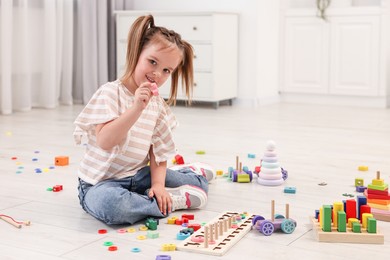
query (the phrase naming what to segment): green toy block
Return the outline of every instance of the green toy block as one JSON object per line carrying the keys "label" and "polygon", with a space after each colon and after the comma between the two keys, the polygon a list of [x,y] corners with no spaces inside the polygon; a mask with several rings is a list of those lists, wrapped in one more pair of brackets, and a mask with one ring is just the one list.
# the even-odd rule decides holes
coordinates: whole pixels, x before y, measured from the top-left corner
{"label": "green toy block", "polygon": [[355,178],[355,187],[358,186],[364,186],[364,180],[361,178]]}
{"label": "green toy block", "polygon": [[370,233],[377,233],[377,220],[374,218],[367,218],[367,232]]}
{"label": "green toy block", "polygon": [[352,231],[355,233],[361,233],[361,226],[360,222],[353,222],[352,225]]}
{"label": "green toy block", "polygon": [[332,218],[331,220],[332,213],[332,209],[331,205],[324,205],[323,208],[323,214],[322,218],[323,220],[322,225],[323,223],[322,230],[325,232],[331,232],[331,228]]}
{"label": "green toy block", "polygon": [[368,184],[368,188],[370,189],[384,191],[387,189],[388,189],[388,184],[382,185],[378,185]]}
{"label": "green toy block", "polygon": [[338,211],[337,214],[338,215],[337,218],[337,226],[338,232],[346,232],[346,213],[343,211]]}

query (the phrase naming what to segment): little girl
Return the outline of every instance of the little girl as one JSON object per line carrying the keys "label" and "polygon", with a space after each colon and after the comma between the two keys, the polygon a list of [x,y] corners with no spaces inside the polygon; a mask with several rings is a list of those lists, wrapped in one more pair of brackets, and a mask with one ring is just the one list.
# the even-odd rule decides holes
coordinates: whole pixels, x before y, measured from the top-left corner
{"label": "little girl", "polygon": [[149,15],[140,17],[136,20],[129,31],[126,68],[124,75],[118,80],[104,84],[97,91],[75,121],[76,128],[74,134],[76,140],[79,144],[83,135],[87,137],[86,152],[82,160],[78,171],[80,204],[86,212],[107,224],[132,224],[147,217],[166,217],[170,212],[180,209],[191,209],[204,207],[207,201],[208,183],[215,175],[214,170],[204,165],[193,165],[176,168],[175,170],[167,169],[167,161],[175,151],[172,131],[178,124],[168,105],[156,92],[156,86],[160,87],[170,76],[171,86],[168,104],[175,104],[179,78],[181,79],[189,102],[193,86],[193,48],[175,32],[162,27],[155,26],[153,16]]}

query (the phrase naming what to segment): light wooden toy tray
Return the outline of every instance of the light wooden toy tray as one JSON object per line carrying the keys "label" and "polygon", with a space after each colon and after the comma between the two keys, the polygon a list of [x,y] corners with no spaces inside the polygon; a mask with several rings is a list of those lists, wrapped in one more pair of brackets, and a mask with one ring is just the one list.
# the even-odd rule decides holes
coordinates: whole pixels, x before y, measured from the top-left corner
{"label": "light wooden toy tray", "polygon": [[338,232],[336,228],[332,226],[332,232],[324,232],[320,226],[320,223],[314,217],[310,217],[310,222],[311,220],[313,226],[313,230],[317,240],[320,242],[346,243],[374,244],[384,244],[384,235],[377,230],[377,233],[368,233],[365,229],[361,228],[361,233],[356,233],[352,232],[351,228],[347,228],[347,232]]}
{"label": "light wooden toy tray", "polygon": [[206,224],[199,229],[177,246],[177,250],[191,252],[207,254],[211,255],[222,256],[252,229],[252,220],[255,215],[246,214],[246,218],[237,223],[236,227],[229,225],[230,221],[234,216],[241,215],[241,213],[233,212],[226,212]]}

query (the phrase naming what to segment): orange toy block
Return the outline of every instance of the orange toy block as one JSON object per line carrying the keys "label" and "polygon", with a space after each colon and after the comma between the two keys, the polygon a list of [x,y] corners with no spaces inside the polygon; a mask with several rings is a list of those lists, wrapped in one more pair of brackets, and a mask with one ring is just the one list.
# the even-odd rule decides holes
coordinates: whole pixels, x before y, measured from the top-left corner
{"label": "orange toy block", "polygon": [[59,156],[55,157],[55,165],[58,166],[64,166],[69,165],[69,157],[67,156]]}

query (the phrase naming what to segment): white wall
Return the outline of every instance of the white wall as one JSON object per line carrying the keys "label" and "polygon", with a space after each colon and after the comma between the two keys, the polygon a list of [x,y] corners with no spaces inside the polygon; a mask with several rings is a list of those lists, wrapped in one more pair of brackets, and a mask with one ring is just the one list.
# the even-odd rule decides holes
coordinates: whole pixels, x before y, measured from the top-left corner
{"label": "white wall", "polygon": [[160,10],[183,11],[217,11],[236,12],[240,14],[239,23],[239,74],[238,99],[234,102],[239,105],[252,106],[278,101],[278,66],[279,4],[279,0],[132,0],[134,10]]}

